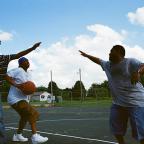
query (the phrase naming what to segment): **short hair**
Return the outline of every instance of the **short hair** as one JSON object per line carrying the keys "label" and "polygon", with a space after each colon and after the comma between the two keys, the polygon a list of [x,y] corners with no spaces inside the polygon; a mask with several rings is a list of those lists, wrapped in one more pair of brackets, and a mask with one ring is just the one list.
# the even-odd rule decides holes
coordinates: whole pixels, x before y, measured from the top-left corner
{"label": "short hair", "polygon": [[120,52],[121,56],[123,56],[124,58],[125,54],[125,48],[123,46],[119,45],[115,45],[115,47],[114,45],[112,49],[114,49]]}

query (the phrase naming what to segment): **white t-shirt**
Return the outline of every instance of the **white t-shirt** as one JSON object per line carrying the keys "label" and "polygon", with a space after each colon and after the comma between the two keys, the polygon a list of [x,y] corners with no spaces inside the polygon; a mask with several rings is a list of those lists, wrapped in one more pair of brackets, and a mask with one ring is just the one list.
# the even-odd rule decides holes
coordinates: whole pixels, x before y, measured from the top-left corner
{"label": "white t-shirt", "polygon": [[[12,77],[18,85],[19,84],[32,80],[31,79],[29,73],[24,70],[23,68],[19,67],[20,68],[16,68],[11,70],[7,72],[8,76]],[[21,100],[25,100],[28,101],[28,96],[24,94],[21,90],[11,85],[8,96],[7,100],[10,105],[12,105],[16,103]]]}

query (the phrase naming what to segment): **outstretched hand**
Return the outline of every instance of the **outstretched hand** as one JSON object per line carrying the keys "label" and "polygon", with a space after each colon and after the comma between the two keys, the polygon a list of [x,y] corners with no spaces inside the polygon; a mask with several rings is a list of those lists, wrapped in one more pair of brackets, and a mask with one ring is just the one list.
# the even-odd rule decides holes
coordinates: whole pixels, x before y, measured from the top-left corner
{"label": "outstretched hand", "polygon": [[80,52],[82,56],[87,57],[87,54],[80,50],[78,51]]}
{"label": "outstretched hand", "polygon": [[35,49],[40,46],[41,42],[38,42],[34,44],[33,47]]}

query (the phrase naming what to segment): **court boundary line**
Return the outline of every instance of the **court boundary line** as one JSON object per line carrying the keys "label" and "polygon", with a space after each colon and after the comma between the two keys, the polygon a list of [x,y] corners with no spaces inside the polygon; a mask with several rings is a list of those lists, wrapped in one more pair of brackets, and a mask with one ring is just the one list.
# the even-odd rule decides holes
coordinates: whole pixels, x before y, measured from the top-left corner
{"label": "court boundary line", "polygon": [[[118,143],[110,141],[107,141],[99,139],[95,139],[83,137],[74,136],[70,135],[66,135],[57,133],[51,133],[39,131],[36,132],[40,133],[50,135],[58,136],[72,138],[83,140],[94,141],[106,143],[114,144],[118,144]],[[18,128],[13,127],[6,127],[7,130],[11,130],[9,129],[14,130]],[[22,129],[25,131],[30,131],[32,130],[26,129]]]}
{"label": "court boundary line", "polygon": [[[66,121],[90,121],[103,120],[109,120],[106,118],[86,118],[84,119],[55,119],[47,120],[43,120],[37,121],[37,123],[48,122],[53,122]],[[15,123],[7,123],[4,125],[11,125],[16,124],[19,122]]]}

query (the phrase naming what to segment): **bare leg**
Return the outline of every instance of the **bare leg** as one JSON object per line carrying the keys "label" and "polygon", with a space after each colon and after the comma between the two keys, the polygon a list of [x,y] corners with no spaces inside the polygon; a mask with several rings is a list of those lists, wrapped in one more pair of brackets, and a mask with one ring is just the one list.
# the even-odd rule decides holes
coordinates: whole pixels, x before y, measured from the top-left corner
{"label": "bare leg", "polygon": [[32,132],[32,134],[36,134],[37,130],[36,126],[36,122],[32,122],[34,123],[30,123]]}
{"label": "bare leg", "polygon": [[[125,143],[124,139],[122,135],[115,135],[116,138],[119,144],[125,144]],[[143,142],[142,144],[144,144]]]}
{"label": "bare leg", "polygon": [[26,120],[22,118],[21,118],[19,122],[19,126],[17,132],[17,134],[21,134],[27,122],[27,120]]}

